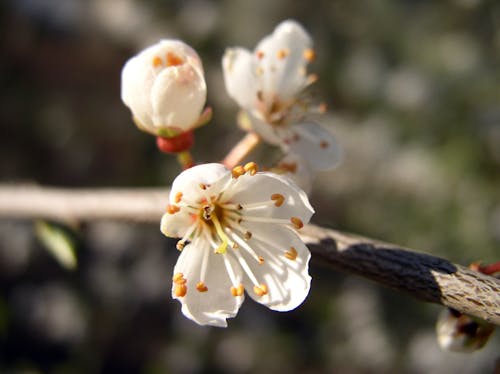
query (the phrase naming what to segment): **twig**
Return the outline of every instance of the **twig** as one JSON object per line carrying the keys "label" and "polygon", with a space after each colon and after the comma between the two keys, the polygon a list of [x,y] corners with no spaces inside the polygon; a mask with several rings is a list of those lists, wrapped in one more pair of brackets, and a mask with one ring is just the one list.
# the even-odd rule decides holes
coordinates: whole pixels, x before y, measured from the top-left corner
{"label": "twig", "polygon": [[241,163],[244,158],[259,144],[260,140],[259,136],[253,132],[248,132],[232,149],[224,159],[222,162],[228,169],[231,169],[238,164]]}
{"label": "twig", "polygon": [[[347,234],[313,225],[308,225],[299,231],[313,253],[313,258],[324,262],[334,269],[370,279],[382,285],[410,295],[418,299],[447,306],[469,315],[500,325],[500,280],[437,257],[367,238]],[[168,201],[168,189],[62,189],[31,186],[0,186],[0,218],[21,218],[25,219],[42,218],[68,222],[95,220],[120,220],[158,223]]]}

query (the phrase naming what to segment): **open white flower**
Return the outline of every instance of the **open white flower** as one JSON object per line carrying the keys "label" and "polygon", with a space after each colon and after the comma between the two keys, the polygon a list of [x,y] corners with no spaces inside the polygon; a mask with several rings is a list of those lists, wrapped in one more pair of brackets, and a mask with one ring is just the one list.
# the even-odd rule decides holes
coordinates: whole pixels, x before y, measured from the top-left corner
{"label": "open white flower", "polygon": [[170,196],[170,203],[162,219],[161,230],[166,236],[181,238],[176,247],[182,251],[174,268],[172,297],[181,301],[183,315],[202,325],[227,326],[226,319],[235,316],[243,300],[245,289],[251,298],[273,310],[287,311],[295,308],[303,302],[310,289],[310,278],[308,271],[310,252],[294,230],[299,229],[308,222],[314,211],[305,193],[286,178],[267,172],[258,172],[255,163],[249,163],[243,167],[239,166],[230,171],[220,164],[207,164],[196,166],[183,172],[174,180]]}
{"label": "open white flower", "polygon": [[288,20],[279,24],[271,35],[265,37],[252,52],[242,48],[231,48],[226,51],[222,60],[225,86],[229,95],[248,113],[252,128],[258,134],[268,143],[281,146],[285,152],[299,153],[315,170],[332,168],[340,159],[340,150],[332,135],[318,124],[304,119],[306,114],[316,111],[322,111],[322,106],[313,107],[302,94],[304,89],[318,79],[316,75],[307,73],[307,65],[315,59],[311,38],[301,25],[294,21]]}
{"label": "open white flower", "polygon": [[135,122],[139,128],[156,136],[170,137],[191,130],[205,120],[203,110],[206,99],[206,86],[202,64],[198,54],[189,46],[180,40],[162,40],[156,44],[147,48],[127,61],[122,71],[122,79],[121,94],[122,100],[132,112]]}

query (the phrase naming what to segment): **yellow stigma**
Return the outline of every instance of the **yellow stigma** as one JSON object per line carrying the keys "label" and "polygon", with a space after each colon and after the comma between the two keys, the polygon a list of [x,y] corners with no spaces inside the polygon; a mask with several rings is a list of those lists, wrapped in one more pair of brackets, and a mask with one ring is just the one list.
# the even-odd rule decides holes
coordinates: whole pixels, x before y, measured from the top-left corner
{"label": "yellow stigma", "polygon": [[283,195],[278,193],[276,193],[271,195],[271,200],[275,201],[274,205],[277,207],[279,207],[283,204],[285,199]]}
{"label": "yellow stigma", "polygon": [[298,254],[296,249],[293,247],[289,247],[291,248],[287,251],[285,251],[285,257],[290,260],[296,260]]}
{"label": "yellow stigma", "polygon": [[291,217],[290,222],[291,220],[292,225],[297,229],[301,229],[304,225],[301,219],[297,217]]}
{"label": "yellow stigma", "polygon": [[268,293],[268,289],[266,285],[265,284],[261,284],[258,286],[254,286],[254,288],[253,289],[255,294],[259,296],[263,296],[267,294]]}
{"label": "yellow stigma", "polygon": [[240,284],[236,287],[232,286],[230,290],[232,295],[233,296],[235,297],[242,296],[244,292],[244,286],[241,284]]}

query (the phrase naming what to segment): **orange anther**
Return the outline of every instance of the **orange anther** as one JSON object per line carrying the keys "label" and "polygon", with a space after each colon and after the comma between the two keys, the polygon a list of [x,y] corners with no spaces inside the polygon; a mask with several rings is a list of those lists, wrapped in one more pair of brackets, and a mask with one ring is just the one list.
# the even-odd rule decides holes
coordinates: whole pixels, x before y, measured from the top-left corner
{"label": "orange anther", "polygon": [[244,288],[242,284],[241,284],[236,287],[231,287],[231,293],[234,297],[241,296],[242,296],[244,292]]}
{"label": "orange anther", "polygon": [[180,211],[180,207],[176,205],[169,204],[167,207],[167,212],[170,214],[174,214]]}
{"label": "orange anther", "polygon": [[326,141],[322,140],[320,143],[320,147],[324,149],[329,147],[329,143]]}
{"label": "orange anther", "polygon": [[297,217],[291,217],[290,222],[291,220],[292,225],[297,229],[301,229],[304,225],[301,219]]}
{"label": "orange anther", "polygon": [[239,166],[235,166],[232,170],[232,177],[236,179],[242,175],[246,172],[242,165],[237,165]]}
{"label": "orange anther", "polygon": [[181,240],[179,240],[176,244],[176,249],[180,251],[182,251],[184,249],[185,245],[185,241]]}
{"label": "orange anther", "polygon": [[258,263],[261,265],[265,262],[264,258],[261,256],[259,256],[258,259]]}
{"label": "orange anther", "polygon": [[167,67],[171,66],[175,66],[182,65],[184,62],[181,57],[177,56],[176,54],[172,52],[168,52],[166,56],[167,66]]}
{"label": "orange anther", "polygon": [[[206,184],[200,183],[199,186],[200,189],[205,190],[206,190],[208,186]],[[205,200],[206,202],[206,199]]]}
{"label": "orange anther", "polygon": [[196,288],[199,292],[204,292],[208,291],[208,289],[206,285],[205,286],[204,282],[201,281],[197,283]]}
{"label": "orange anther", "polygon": [[306,59],[306,61],[311,62],[315,60],[316,56],[316,54],[314,50],[310,48],[308,48],[304,50],[303,55],[304,59]]}
{"label": "orange anther", "polygon": [[174,199],[175,203],[179,203],[181,201],[183,194],[182,192],[177,192]]}
{"label": "orange anther", "polygon": [[262,59],[264,56],[264,52],[262,51],[258,51],[256,52],[256,56],[258,59]]}
{"label": "orange anther", "polygon": [[244,234],[244,239],[246,240],[250,240],[252,236],[252,233],[250,231],[246,231]]}
{"label": "orange anther", "polygon": [[183,297],[185,296],[187,292],[187,288],[186,284],[176,284],[174,289],[174,293],[176,297]]}
{"label": "orange anther", "polygon": [[290,51],[287,49],[282,49],[278,50],[277,54],[277,58],[279,59],[283,59],[287,57],[289,55]]}
{"label": "orange anther", "polygon": [[291,248],[287,251],[285,251],[285,257],[290,260],[296,260],[298,254],[295,248],[293,247],[289,247]]}
{"label": "orange anther", "polygon": [[186,282],[185,278],[184,277],[183,273],[176,273],[173,277],[172,279],[174,283],[179,284],[185,284]]}
{"label": "orange anther", "polygon": [[159,67],[157,66],[162,66],[163,64],[163,62],[160,57],[156,56],[153,59],[152,64],[154,68]]}
{"label": "orange anther", "polygon": [[259,296],[262,296],[267,294],[268,293],[268,289],[266,285],[265,284],[261,284],[258,286],[254,286],[253,290],[255,291],[253,292]]}
{"label": "orange anther", "polygon": [[285,199],[283,195],[278,193],[276,193],[271,195],[271,200],[275,201],[274,205],[277,207],[279,207],[283,204]]}
{"label": "orange anther", "polygon": [[254,162],[247,162],[249,163],[245,164],[244,169],[247,173],[248,171],[251,176],[252,176],[256,174],[258,170],[258,165]]}

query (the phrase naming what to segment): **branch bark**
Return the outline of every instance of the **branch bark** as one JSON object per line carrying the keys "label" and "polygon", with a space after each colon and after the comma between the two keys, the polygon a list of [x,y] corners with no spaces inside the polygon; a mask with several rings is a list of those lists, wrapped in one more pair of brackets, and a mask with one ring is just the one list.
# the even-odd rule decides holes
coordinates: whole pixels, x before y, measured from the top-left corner
{"label": "branch bark", "polygon": [[[398,246],[313,225],[308,225],[298,232],[311,250],[314,259],[322,261],[335,270],[358,275],[372,280],[382,285],[407,294],[424,301],[444,305],[495,324],[500,325],[500,280],[480,273],[438,257],[418,252]],[[0,186],[0,218],[34,219],[39,218],[55,220],[69,223],[92,220],[124,220],[129,221],[159,223],[168,199],[168,189],[70,189],[48,188],[33,186],[8,186]]]}

